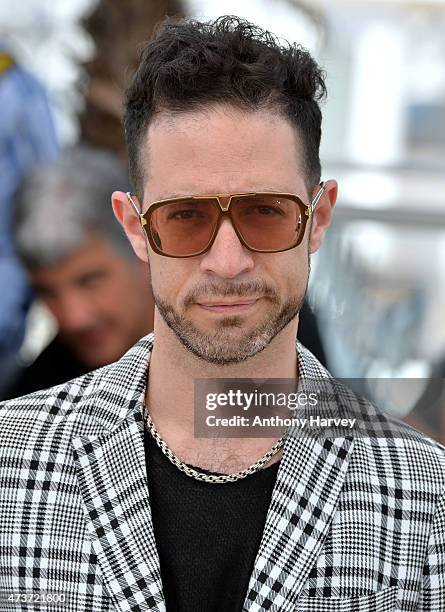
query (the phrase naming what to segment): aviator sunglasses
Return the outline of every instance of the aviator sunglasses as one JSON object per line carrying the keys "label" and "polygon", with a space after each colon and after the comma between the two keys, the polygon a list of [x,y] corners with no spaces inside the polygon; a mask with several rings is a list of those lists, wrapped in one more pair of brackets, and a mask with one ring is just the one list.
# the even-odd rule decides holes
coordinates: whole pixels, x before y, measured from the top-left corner
{"label": "aviator sunglasses", "polygon": [[139,211],[130,192],[126,194],[139,219],[151,247],[155,253],[168,257],[184,258],[202,255],[210,249],[215,239],[223,218],[228,217],[241,243],[251,252],[274,253],[289,250],[299,245],[302,241],[307,223],[325,189],[323,181],[311,204],[305,204],[296,194],[265,192],[190,196],[167,199],[152,203],[144,214]]}

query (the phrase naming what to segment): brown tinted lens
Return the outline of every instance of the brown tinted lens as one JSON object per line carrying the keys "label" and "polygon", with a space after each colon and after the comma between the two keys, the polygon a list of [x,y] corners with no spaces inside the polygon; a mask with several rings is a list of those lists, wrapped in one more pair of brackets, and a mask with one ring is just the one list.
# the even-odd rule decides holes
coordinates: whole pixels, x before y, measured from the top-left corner
{"label": "brown tinted lens", "polygon": [[219,206],[216,200],[201,200],[186,199],[164,204],[153,210],[150,219],[150,228],[151,236],[160,251],[165,254],[179,257],[191,255],[198,253],[205,249],[212,237],[218,221]]}
{"label": "brown tinted lens", "polygon": [[231,215],[246,244],[255,249],[264,250],[283,250],[296,245],[304,228],[303,223],[302,211],[296,201],[282,196],[270,194],[259,194],[251,196],[246,196],[232,199],[231,208]]}

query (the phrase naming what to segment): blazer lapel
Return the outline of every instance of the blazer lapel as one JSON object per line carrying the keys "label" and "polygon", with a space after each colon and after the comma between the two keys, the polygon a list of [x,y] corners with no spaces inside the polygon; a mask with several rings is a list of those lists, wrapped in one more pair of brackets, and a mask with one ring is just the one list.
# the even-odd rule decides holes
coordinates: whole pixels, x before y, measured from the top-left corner
{"label": "blazer lapel", "polygon": [[[353,448],[353,439],[346,437],[325,438],[299,434],[288,436],[268,512],[260,546],[251,576],[243,610],[251,612],[258,612],[266,609],[275,612],[293,611],[300,593],[319,554],[334,514]],[[329,376],[326,370],[320,368],[313,357],[299,349],[299,365],[300,375],[315,378]]]}
{"label": "blazer lapel", "polygon": [[93,547],[103,573],[105,584],[120,612],[165,611],[160,572],[159,559],[156,548],[149,502],[143,437],[144,429],[142,414],[148,352],[151,347],[146,340],[141,342],[116,364],[109,368],[109,375],[98,393],[93,394],[82,410],[90,416],[90,433],[72,438],[72,446],[80,493],[83,499],[86,520]]}
{"label": "blazer lapel", "polygon": [[252,612],[267,610],[282,612],[294,610],[300,592],[319,553],[333,517],[352,449],[352,440],[342,438],[319,440],[313,437],[292,437],[287,442],[273,493],[259,550],[249,584],[248,591],[243,610]]}

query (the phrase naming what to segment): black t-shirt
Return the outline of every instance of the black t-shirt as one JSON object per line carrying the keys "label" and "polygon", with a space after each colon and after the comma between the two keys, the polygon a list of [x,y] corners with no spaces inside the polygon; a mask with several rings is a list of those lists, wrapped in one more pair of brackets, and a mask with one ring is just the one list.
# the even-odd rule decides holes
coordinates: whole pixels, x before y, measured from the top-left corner
{"label": "black t-shirt", "polygon": [[199,481],[184,474],[165,457],[150,434],[145,432],[145,443],[150,501],[155,538],[159,555],[162,580],[167,612],[237,612],[242,610],[248,587],[249,580],[260,543],[273,488],[280,462],[234,483],[214,484]]}

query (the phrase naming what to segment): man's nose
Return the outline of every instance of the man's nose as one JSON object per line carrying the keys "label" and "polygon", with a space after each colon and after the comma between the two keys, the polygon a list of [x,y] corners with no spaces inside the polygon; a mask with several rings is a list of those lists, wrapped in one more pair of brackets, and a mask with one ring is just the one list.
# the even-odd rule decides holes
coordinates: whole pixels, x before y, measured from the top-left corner
{"label": "man's nose", "polygon": [[59,297],[48,305],[57,321],[60,331],[67,333],[73,333],[81,331],[91,326],[94,322],[94,318],[91,305],[85,296],[79,295],[75,293],[64,295]]}
{"label": "man's nose", "polygon": [[219,228],[217,235],[211,248],[207,253],[203,255],[200,266],[202,271],[211,272],[223,278],[233,278],[243,273],[248,272],[254,267],[254,261],[252,256],[252,252],[242,245],[229,219],[224,219]]}

